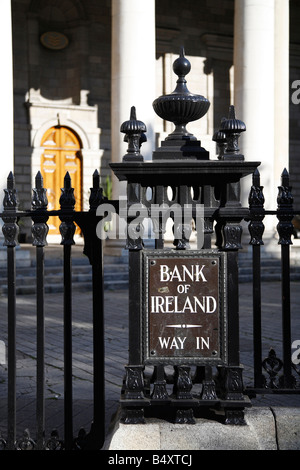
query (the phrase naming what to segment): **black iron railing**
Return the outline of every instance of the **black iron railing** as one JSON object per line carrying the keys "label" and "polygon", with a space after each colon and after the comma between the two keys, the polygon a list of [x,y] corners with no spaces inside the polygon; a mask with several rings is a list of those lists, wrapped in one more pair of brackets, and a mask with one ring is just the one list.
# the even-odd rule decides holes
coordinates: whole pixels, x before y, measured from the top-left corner
{"label": "black iron railing", "polygon": [[[259,393],[300,393],[300,384],[296,382],[300,374],[300,366],[292,362],[291,345],[291,316],[290,261],[290,247],[292,243],[292,235],[296,233],[293,221],[300,212],[293,209],[293,198],[290,183],[289,174],[285,168],[281,178],[281,184],[278,188],[277,210],[264,210],[264,201],[263,188],[260,184],[260,175],[257,169],[253,175],[253,181],[249,197],[249,230],[251,237],[250,243],[252,247],[253,291],[253,352],[254,380],[253,388],[249,388],[248,392]],[[276,216],[278,220],[277,229],[279,239],[278,243],[281,247],[281,298],[282,320],[282,359],[278,357],[276,351],[272,347],[267,357],[263,359],[262,352],[262,320],[261,269],[262,264],[261,255],[261,249],[264,244],[263,238],[264,226],[263,219],[268,216]]]}
{"label": "black iron railing", "polygon": [[[48,211],[46,193],[40,172],[36,177],[36,188],[33,189],[32,211],[19,211],[14,177],[11,172],[8,177],[4,200],[4,210],[0,215],[4,222],[3,232],[7,249],[7,261],[8,355],[7,359],[8,379],[7,435],[0,438],[0,449],[98,449],[102,447],[105,437],[105,428],[104,326],[103,321],[104,302],[103,289],[103,264],[102,241],[97,235],[96,228],[99,218],[96,214],[97,207],[106,201],[99,184],[99,175],[97,171],[93,174],[93,184],[90,197],[90,209],[85,212],[74,211],[75,201],[70,176],[66,173],[60,201],[61,209],[57,211]],[[285,170],[282,175],[282,182],[279,188],[277,210],[271,211],[264,210],[264,198],[259,173],[255,171],[249,198],[249,210],[246,219],[249,223],[252,249],[253,279],[253,359],[254,378],[253,386],[246,388],[245,393],[251,396],[260,393],[300,393],[299,381],[300,367],[291,361],[291,314],[290,291],[290,251],[291,239],[294,228],[292,220],[300,212],[294,211],[288,172]],[[36,390],[36,415],[37,421],[36,436],[33,440],[26,431],[21,439],[16,434],[16,250],[18,235],[18,220],[23,217],[32,219],[32,243],[36,248],[36,310],[37,332],[36,339],[37,361]],[[50,437],[45,436],[45,364],[44,360],[45,338],[44,257],[48,230],[47,221],[50,216],[58,216],[61,222],[60,228],[63,248],[64,302],[64,435],[63,442],[54,430]],[[92,266],[93,354],[94,385],[93,398],[94,409],[91,430],[87,433],[83,432],[75,439],[73,433],[72,358],[72,247],[74,242],[75,222],[80,228],[84,238],[84,252]],[[282,333],[283,353],[282,358],[277,357],[277,353],[271,348],[268,357],[263,358],[262,348],[261,267],[261,250],[263,245],[264,221],[265,216],[275,216],[279,219],[277,227],[281,249],[282,312]],[[157,373],[164,377],[164,370],[158,366]],[[214,215],[210,211],[208,215],[209,221],[213,220]],[[116,208],[118,202],[110,201]]]}
{"label": "black iron railing", "polygon": [[[13,173],[9,174],[3,203],[4,209],[1,215],[3,222],[4,244],[7,248],[7,281],[8,339],[7,345],[8,395],[7,437],[1,439],[1,447],[7,449],[73,449],[90,448],[99,449],[103,446],[105,421],[104,408],[104,343],[103,320],[103,265],[102,240],[96,236],[96,226],[100,218],[96,214],[96,208],[105,201],[99,183],[99,173],[95,171],[91,190],[89,212],[74,212],[75,200],[70,175],[66,174],[60,200],[61,209],[57,211],[47,211],[47,197],[40,171],[36,177],[36,186],[33,190],[32,211],[19,211],[17,193]],[[16,256],[16,249],[19,231],[18,222],[19,218],[30,218],[32,222],[32,243],[36,248],[36,322],[37,326],[36,345],[37,362],[36,377],[36,418],[37,422],[36,437],[34,441],[26,431],[22,439],[17,439],[16,432]],[[60,227],[63,249],[64,316],[63,320],[64,356],[64,442],[59,439],[58,434],[54,431],[48,439],[45,436],[45,338],[44,257],[48,230],[47,221],[50,216],[58,216],[61,222]],[[94,410],[90,433],[81,432],[77,439],[73,437],[72,354],[72,247],[74,243],[75,223],[79,226],[84,237],[84,253],[89,259],[92,269],[93,348],[93,356]]]}

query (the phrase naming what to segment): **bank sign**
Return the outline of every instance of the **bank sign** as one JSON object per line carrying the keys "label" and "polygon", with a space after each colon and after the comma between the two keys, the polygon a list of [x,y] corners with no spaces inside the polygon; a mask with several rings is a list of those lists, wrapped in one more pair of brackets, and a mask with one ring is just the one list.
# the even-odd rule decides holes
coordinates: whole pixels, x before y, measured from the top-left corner
{"label": "bank sign", "polygon": [[226,362],[226,253],[221,253],[215,250],[183,251],[170,250],[150,252],[144,251],[143,270],[144,289],[143,294],[143,358],[145,363],[193,364],[222,364]]}

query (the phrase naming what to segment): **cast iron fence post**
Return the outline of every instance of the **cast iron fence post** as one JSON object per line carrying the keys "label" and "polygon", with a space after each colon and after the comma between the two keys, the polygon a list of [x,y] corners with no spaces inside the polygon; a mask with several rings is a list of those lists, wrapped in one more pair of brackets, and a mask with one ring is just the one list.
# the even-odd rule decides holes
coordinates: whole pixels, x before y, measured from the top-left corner
{"label": "cast iron fence post", "polygon": [[251,215],[251,220],[249,224],[249,231],[251,236],[250,245],[252,245],[252,265],[253,269],[252,273],[253,283],[253,336],[254,358],[254,387],[261,388],[265,385],[265,379],[262,373],[262,345],[261,316],[261,247],[264,243],[262,238],[264,231],[264,226],[263,222],[264,216],[264,201],[263,188],[260,184],[260,175],[258,170],[256,170],[253,175],[252,185],[249,196],[249,207]]}
{"label": "cast iron fence post", "polygon": [[15,248],[18,244],[18,238],[19,228],[17,222],[16,212],[18,208],[18,204],[17,191],[15,187],[15,179],[11,171],[7,179],[7,188],[3,190],[5,194],[3,202],[3,214],[2,218],[4,222],[2,229],[4,237],[4,244],[7,248],[7,286],[8,290],[7,295],[8,309],[8,352],[7,363],[8,371],[8,402],[7,411],[8,409],[7,449],[13,450],[16,438],[16,271]]}
{"label": "cast iron fence post", "polygon": [[293,213],[293,200],[288,172],[285,168],[281,177],[281,184],[278,188],[278,195],[277,202],[278,204],[277,217],[279,221],[277,226],[279,237],[279,243],[281,246],[281,260],[282,282],[282,321],[283,343],[283,372],[282,383],[284,387],[291,388],[295,387],[295,380],[291,372],[291,318],[290,295],[290,245],[292,244],[291,237],[293,233],[293,227],[292,220],[294,216]]}
{"label": "cast iron fence post", "polygon": [[[241,222],[249,210],[240,206],[240,179],[254,172],[259,162],[245,162],[238,148],[238,139],[247,126],[235,117],[234,107],[230,107],[228,119],[222,120],[220,132],[224,144],[217,160],[210,160],[209,154],[186,128],[188,123],[205,115],[209,107],[209,102],[204,96],[191,94],[187,88],[185,76],[190,72],[190,63],[182,52],[172,66],[178,77],[176,88],[173,93],[159,97],[153,103],[154,110],[162,118],[174,123],[175,129],[153,153],[152,160],[144,162],[139,148],[144,139],[145,125],[136,119],[135,110],[131,110],[130,120],[122,124],[121,129],[129,145],[121,163],[114,163],[110,166],[120,181],[127,181],[127,196],[128,222],[127,247],[129,251],[129,363],[126,367],[126,376],[121,396],[124,423],[142,423],[147,415],[172,416],[176,422],[194,423],[193,414],[206,407],[223,409],[226,423],[244,424],[243,409],[252,404],[245,396],[239,354],[238,255],[241,244],[242,227]],[[218,293],[218,333],[214,338],[215,349],[209,350],[210,357],[205,357],[200,351],[200,336],[183,336],[183,324],[165,324],[167,317],[153,315],[152,299],[160,292],[159,302],[171,302],[171,297],[165,297],[172,285],[156,286],[156,271],[165,259],[169,270],[174,263],[194,262],[199,264],[204,258],[207,265],[203,265],[213,280],[218,265],[217,281],[211,281],[210,288]],[[176,338],[192,340],[199,350],[189,353],[182,348],[182,353],[168,355],[164,350],[167,339],[162,336],[169,328],[176,328],[173,341],[176,346]],[[156,247],[152,250],[144,246],[142,220],[151,218]],[[204,208],[203,220],[197,231],[197,250],[190,249],[191,221],[197,226],[199,205]],[[169,217],[173,222],[173,249],[166,245],[166,221]],[[203,387],[199,396],[193,395],[193,386],[198,382]],[[211,248],[216,221],[217,248]],[[145,374],[145,365],[153,366],[153,374]],[[167,374],[165,368],[171,364],[174,369],[174,374]],[[191,210],[189,222],[183,217],[184,211]],[[158,350],[149,346],[159,339]],[[218,376],[213,376],[213,366],[217,366]],[[192,376],[192,366],[196,366],[196,373]],[[146,196],[150,187],[152,193],[150,198]],[[160,334],[155,330],[156,320]],[[199,331],[200,325],[191,325]],[[135,222],[135,232],[131,230]],[[179,207],[181,216],[176,212]]]}
{"label": "cast iron fence post", "polygon": [[64,418],[65,440],[65,446],[66,450],[71,450],[73,443],[73,408],[72,363],[72,273],[71,246],[75,243],[73,238],[76,228],[74,223],[72,214],[64,215],[64,211],[73,213],[75,204],[74,190],[71,186],[71,179],[68,171],[64,178],[64,186],[61,190],[60,204],[61,208],[61,213],[60,218],[61,222],[60,227],[64,255],[63,262],[64,288]]}
{"label": "cast iron fence post", "polygon": [[33,190],[32,201],[32,210],[36,212],[32,217],[33,223],[32,228],[33,244],[36,248],[36,296],[37,332],[36,340],[37,354],[37,371],[36,406],[37,428],[37,449],[41,450],[44,446],[45,432],[45,372],[44,368],[45,338],[45,330],[44,293],[45,289],[44,284],[44,248],[47,244],[47,235],[49,229],[46,222],[48,221],[47,208],[48,202],[46,194],[47,190],[43,186],[43,178],[39,171],[35,177],[36,186]]}

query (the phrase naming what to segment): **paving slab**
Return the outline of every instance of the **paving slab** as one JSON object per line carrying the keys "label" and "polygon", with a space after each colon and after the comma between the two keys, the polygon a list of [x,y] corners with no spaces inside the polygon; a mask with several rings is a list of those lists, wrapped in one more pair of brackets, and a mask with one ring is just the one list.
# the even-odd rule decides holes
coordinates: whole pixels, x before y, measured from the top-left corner
{"label": "paving slab", "polygon": [[286,407],[273,407],[272,409],[276,425],[277,434],[278,450],[300,450],[300,408]]}

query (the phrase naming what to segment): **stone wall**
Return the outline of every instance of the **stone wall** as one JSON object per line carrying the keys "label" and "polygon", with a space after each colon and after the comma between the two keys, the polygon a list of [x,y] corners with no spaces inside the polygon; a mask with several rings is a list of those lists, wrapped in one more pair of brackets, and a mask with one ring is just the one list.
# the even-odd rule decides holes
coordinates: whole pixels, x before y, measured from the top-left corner
{"label": "stone wall", "polygon": [[[99,143],[101,151],[101,173],[104,178],[110,173],[108,165],[111,158],[110,128],[111,120],[111,0],[75,2],[64,0],[60,2],[32,0],[12,0],[14,71],[15,171],[16,181],[24,210],[29,207],[32,182],[32,126],[30,120],[30,108],[25,102],[39,95],[41,100],[51,100],[63,106],[79,106],[84,103],[92,108],[97,106],[97,125],[100,131]],[[157,96],[171,91],[176,78],[171,69],[172,61],[183,45],[193,67],[187,79],[190,91],[208,97],[212,103],[210,111],[204,119],[192,126],[190,130],[214,153],[211,137],[232,102],[233,25],[234,13],[234,0],[187,0],[183,3],[169,0],[161,0],[156,2]],[[300,173],[298,161],[300,146],[300,107],[290,103],[290,167],[296,206],[300,207]],[[299,57],[300,53],[300,35],[298,26],[300,17],[300,4],[291,0],[291,40],[293,55],[291,60],[290,81],[300,79]],[[60,51],[46,50],[40,42],[40,34],[50,26],[61,26],[64,21],[63,30],[69,38],[69,47]],[[157,132],[160,136],[170,131],[170,125],[156,119]],[[137,56],[136,70],[138,74],[139,61]],[[137,38],[144,42],[148,38]],[[51,20],[51,14],[56,18]]]}

